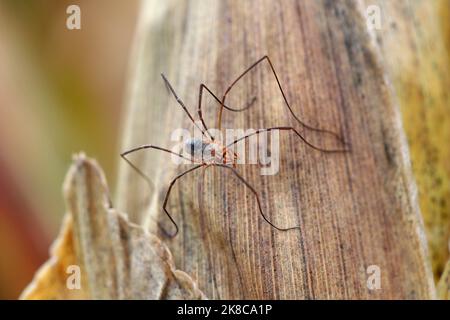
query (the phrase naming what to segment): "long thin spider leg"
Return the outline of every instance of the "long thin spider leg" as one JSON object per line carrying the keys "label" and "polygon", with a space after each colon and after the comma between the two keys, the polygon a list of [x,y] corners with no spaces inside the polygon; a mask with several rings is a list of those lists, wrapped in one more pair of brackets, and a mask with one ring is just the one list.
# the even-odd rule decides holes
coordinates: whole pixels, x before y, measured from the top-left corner
{"label": "long thin spider leg", "polygon": [[163,205],[163,209],[168,217],[175,227],[176,231],[172,234],[168,234],[167,232],[167,236],[171,238],[175,237],[178,233],[179,229],[177,224],[172,217],[166,208],[170,194],[171,191],[176,181],[188,173],[193,171],[203,166],[204,166],[204,164],[200,164],[200,165],[195,166],[185,171],[178,175],[172,180],[166,193]]}
{"label": "long thin spider leg", "polygon": [[[160,147],[152,145],[142,145],[137,147],[136,147],[126,151],[120,154],[120,155],[135,172],[145,180],[150,189],[151,189],[153,185],[152,182],[148,176],[133,163],[126,157],[128,155],[135,152],[146,149],[154,149],[166,152],[187,160],[191,162],[192,163],[196,163],[190,159],[180,154],[178,154],[170,150]],[[165,234],[168,234],[160,224],[158,222],[158,225]]]}
{"label": "long thin spider leg", "polygon": [[[203,191],[206,169],[211,166],[213,164],[209,164],[204,167],[204,168],[198,181],[197,188],[198,195],[199,211],[200,219],[202,219],[205,212],[204,210]],[[236,270],[239,278],[239,282],[242,289],[243,287],[243,282],[241,272],[239,268],[239,267],[236,254],[234,249],[233,246],[231,234],[231,228],[228,228],[228,233],[230,244],[230,249],[233,259],[234,262],[236,266]],[[217,283],[217,280],[213,272],[214,279],[214,283],[215,287]],[[217,289],[216,287],[216,291],[219,292]]]}
{"label": "long thin spider leg", "polygon": [[136,147],[126,151],[120,154],[121,157],[139,174],[147,183],[150,187],[151,188],[152,187],[152,183],[149,177],[143,172],[134,164],[129,160],[126,156],[137,151],[147,149],[154,149],[166,152],[172,154],[189,161],[192,163],[192,159],[186,157],[180,154],[178,154],[170,150],[160,147],[152,145],[143,145]]}
{"label": "long thin spider leg", "polygon": [[272,128],[260,129],[255,131],[242,137],[235,140],[226,146],[226,148],[228,148],[237,143],[251,136],[264,132],[269,132],[273,130],[289,131],[293,131],[300,139],[310,147],[316,150],[327,153],[332,153],[347,152],[351,151],[350,148],[338,149],[324,149],[316,146],[306,140],[295,128],[291,127],[270,127]]}
{"label": "long thin spider leg", "polygon": [[199,207],[199,211],[200,219],[202,219],[203,211],[204,213],[203,198],[203,186],[206,168],[210,166],[208,165],[206,165],[203,169],[203,170],[197,182],[197,198]]}
{"label": "long thin spider leg", "polygon": [[[214,141],[214,137],[208,132],[208,128],[204,120],[202,113],[202,107],[201,109],[202,103],[202,98],[203,88],[207,86],[203,85],[205,84],[201,84],[199,89],[199,93],[198,110],[198,115],[202,124],[211,140]],[[211,92],[210,92],[213,96],[214,97],[216,96]],[[219,102],[220,104],[220,99]],[[209,92],[209,89],[208,90]]]}
{"label": "long thin spider leg", "polygon": [[271,222],[264,214],[260,200],[259,195],[255,189],[237,172],[234,168],[224,164],[223,164],[216,163],[212,165],[223,167],[228,169],[232,171],[239,180],[244,183],[247,188],[255,195],[257,202],[258,207],[260,214],[266,222],[270,224],[271,226],[280,231],[287,231],[295,229],[300,229],[300,226],[291,227],[287,228],[282,228],[278,227]]}
{"label": "long thin spider leg", "polygon": [[[335,137],[345,145],[347,145],[345,141],[337,134],[331,131],[324,129],[316,128],[309,125],[304,122],[295,114],[290,105],[288,101],[285,93],[281,85],[280,81],[273,65],[269,57],[265,55],[254,63],[249,67],[240,75],[237,77],[227,89],[224,94],[222,100],[223,105],[225,104],[226,97],[236,83],[260,63],[266,60],[267,61],[276,80],[279,89],[282,95],[284,101],[287,107],[294,118],[299,124],[308,129],[312,131],[320,132],[329,134]],[[221,122],[222,114],[223,107],[222,107],[219,112],[217,127],[218,127],[220,131],[221,126]]]}
{"label": "long thin spider leg", "polygon": [[[230,111],[237,112],[245,111],[246,110],[251,107],[256,100],[256,97],[253,97],[251,101],[243,108],[239,109],[232,108],[222,103],[222,102],[206,85],[202,83],[199,88],[199,94],[198,111],[198,115],[202,123],[202,124],[207,132],[208,128],[204,120],[202,112],[202,103],[203,89],[207,90],[216,101],[224,108]],[[210,136],[213,141],[214,141],[214,137]],[[210,135],[209,132],[208,135]]]}
{"label": "long thin spider leg", "polygon": [[200,216],[202,216],[204,212],[203,197],[203,188],[205,176],[206,169],[212,165],[210,164],[206,164],[208,165],[205,165],[199,178],[198,177],[197,188],[198,202],[199,208],[199,212]]}
{"label": "long thin spider leg", "polygon": [[[179,98],[175,91],[168,80],[167,79],[164,74],[161,73],[161,77],[162,77],[166,86],[175,98],[177,102],[182,108],[186,113],[193,124],[201,131],[202,135],[206,136],[208,134],[204,131],[208,129],[206,128],[202,128],[197,124],[192,116],[189,112],[183,101]],[[203,120],[202,123],[203,125]]]}

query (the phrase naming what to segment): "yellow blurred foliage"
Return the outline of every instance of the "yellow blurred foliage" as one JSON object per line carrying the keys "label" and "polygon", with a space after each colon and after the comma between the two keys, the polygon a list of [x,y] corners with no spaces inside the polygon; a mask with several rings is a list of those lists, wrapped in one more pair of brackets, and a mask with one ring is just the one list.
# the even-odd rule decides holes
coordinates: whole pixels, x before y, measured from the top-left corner
{"label": "yellow blurred foliage", "polygon": [[[383,14],[383,29],[375,32],[376,40],[381,49],[387,72],[393,83],[399,101],[403,119],[403,125],[408,139],[413,170],[418,186],[420,207],[423,215],[432,261],[433,272],[437,281],[440,277],[449,258],[450,214],[450,51],[450,2],[445,0],[425,1],[396,1],[380,0],[375,2],[381,7]],[[373,4],[373,1],[365,1],[366,5]]]}

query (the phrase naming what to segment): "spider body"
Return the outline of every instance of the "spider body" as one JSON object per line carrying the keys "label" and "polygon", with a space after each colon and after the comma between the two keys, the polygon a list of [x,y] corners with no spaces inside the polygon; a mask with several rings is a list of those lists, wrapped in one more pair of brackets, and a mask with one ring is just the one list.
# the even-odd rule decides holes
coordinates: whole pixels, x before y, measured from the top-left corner
{"label": "spider body", "polygon": [[[184,111],[191,121],[202,132],[203,139],[195,138],[186,140],[183,147],[185,155],[176,153],[168,149],[153,145],[146,144],[131,149],[121,153],[121,157],[142,177],[152,186],[151,180],[125,156],[129,154],[140,150],[149,149],[154,149],[175,155],[186,160],[195,165],[175,177],[171,182],[166,193],[163,205],[163,208],[166,214],[175,227],[175,231],[171,234],[162,229],[167,236],[174,237],[178,232],[178,226],[166,208],[170,193],[176,181],[186,175],[198,169],[203,168],[203,177],[206,168],[213,166],[231,171],[255,196],[257,206],[260,214],[267,223],[274,228],[280,231],[286,231],[296,229],[300,229],[300,226],[284,228],[279,227],[273,224],[264,214],[258,192],[248,183],[246,179],[237,172],[236,167],[238,156],[230,148],[239,142],[259,133],[266,132],[273,130],[288,131],[294,134],[310,147],[316,150],[327,153],[344,152],[350,151],[343,139],[334,132],[313,127],[305,123],[298,118],[293,111],[286,97],[272,63],[267,55],[254,63],[232,82],[225,92],[221,101],[206,85],[201,84],[199,90],[198,115],[201,122],[201,126],[195,122],[194,118],[190,113],[183,102],[177,95],[169,82],[163,74],[161,75],[167,88],[175,98],[177,102]],[[236,83],[250,71],[264,61],[267,61],[270,67],[284,100],[285,104],[293,118],[305,129],[331,135],[342,143],[346,147],[341,149],[326,149],[316,146],[308,141],[302,134],[293,127],[284,126],[282,127],[274,127],[262,129],[235,140],[231,143],[225,146],[215,141],[214,137],[208,132],[208,128],[202,116],[202,98],[203,90],[207,91],[220,105],[217,121],[217,129],[221,131],[222,113],[224,109],[234,112],[241,112],[250,108],[256,100],[255,96],[246,107],[238,109],[231,108],[225,104],[226,97]],[[203,192],[202,183],[198,183],[198,193],[200,198]],[[202,214],[202,206],[200,202],[200,214]]]}
{"label": "spider body", "polygon": [[204,165],[221,164],[230,164],[236,167],[237,154],[233,152],[228,150],[228,148],[219,143],[212,140],[209,141],[207,140],[196,138],[188,138],[184,143],[184,150],[191,158],[194,162],[199,163],[203,163]]}

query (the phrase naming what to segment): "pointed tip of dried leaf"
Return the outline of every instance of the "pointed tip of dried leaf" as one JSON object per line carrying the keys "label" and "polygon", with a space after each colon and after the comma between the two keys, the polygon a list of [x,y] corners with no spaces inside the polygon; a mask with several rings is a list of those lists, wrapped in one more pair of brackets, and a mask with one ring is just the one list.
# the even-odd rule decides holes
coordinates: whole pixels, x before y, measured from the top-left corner
{"label": "pointed tip of dried leaf", "polygon": [[[21,299],[84,299],[88,298],[101,299],[205,299],[204,295],[189,275],[176,269],[170,251],[157,237],[146,232],[142,227],[130,223],[125,215],[112,208],[105,176],[97,162],[89,158],[83,152],[73,156],[73,164],[70,168],[64,183],[64,193],[69,215],[51,251],[52,257],[37,273],[33,281],[22,294]],[[67,289],[67,267],[72,264],[80,266],[82,289]]]}

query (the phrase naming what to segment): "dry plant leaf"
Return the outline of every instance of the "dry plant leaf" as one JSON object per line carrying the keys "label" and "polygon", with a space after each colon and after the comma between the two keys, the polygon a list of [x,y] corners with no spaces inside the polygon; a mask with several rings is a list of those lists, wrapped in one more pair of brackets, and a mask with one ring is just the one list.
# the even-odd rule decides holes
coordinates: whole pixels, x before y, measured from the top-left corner
{"label": "dry plant leaf", "polygon": [[[269,217],[284,226],[301,225],[301,231],[281,233],[264,223],[256,210],[255,200],[225,172],[209,168],[202,183],[195,174],[187,176],[175,188],[168,204],[180,226],[179,236],[167,242],[178,266],[194,276],[209,298],[303,299],[428,299],[436,296],[416,187],[410,166],[409,152],[399,110],[380,50],[368,31],[364,14],[364,1],[272,1],[246,2],[231,0],[204,3],[204,1],[143,1],[133,57],[134,72],[131,78],[123,150],[147,143],[168,147],[173,129],[188,127],[188,119],[164,88],[159,74],[164,71],[186,104],[194,112],[198,97],[198,85],[204,81],[220,96],[234,78],[248,66],[267,53],[272,59],[295,111],[308,123],[341,133],[352,146],[352,152],[332,156],[314,152],[287,134],[280,143],[283,179],[263,178],[249,166],[241,168],[246,179],[254,178]],[[104,178],[94,163],[80,156],[71,170],[66,186],[68,209],[73,216],[73,253],[83,272],[82,286],[90,298],[200,298],[204,296],[186,274],[174,270],[172,256],[156,237],[147,234],[111,207]],[[178,168],[166,168],[171,164],[162,153],[143,152],[133,156],[134,163],[155,182],[149,193],[145,182],[124,164],[120,171],[117,198],[118,207],[129,214],[131,221],[150,228],[155,228],[154,220],[168,221],[161,209],[162,198],[167,188],[165,178],[174,176]],[[256,94],[258,105],[240,118],[229,116],[230,128],[247,128],[282,118],[287,113],[284,106],[271,100],[280,94],[276,88],[263,80],[272,78],[261,69],[235,90],[230,100],[242,104]],[[379,267],[382,287],[375,290],[367,285],[369,266]],[[203,216],[194,200],[201,195],[205,201],[206,212]],[[214,105],[204,111],[209,124],[214,120]],[[196,185],[204,186],[205,194],[196,193]],[[52,273],[41,271],[41,282]]]}
{"label": "dry plant leaf", "polygon": [[438,283],[437,286],[438,297],[441,299],[446,300],[450,300],[450,260],[448,260],[446,266]]}
{"label": "dry plant leaf", "polygon": [[[209,298],[226,299],[426,299],[435,298],[435,289],[415,184],[410,165],[409,151],[401,120],[401,115],[379,51],[368,31],[361,1],[227,1],[168,1],[144,1],[137,30],[126,122],[121,152],[148,143],[171,149],[174,129],[191,127],[190,121],[164,87],[159,73],[164,72],[189,110],[195,115],[198,102],[198,85],[204,83],[221,98],[236,77],[261,57],[269,55],[293,109],[302,120],[314,126],[338,132],[352,145],[352,152],[344,154],[324,154],[308,148],[293,135],[280,133],[280,170],[278,175],[261,177],[255,165],[237,166],[241,173],[259,192],[267,216],[276,224],[284,227],[300,225],[301,230],[277,232],[259,216],[254,196],[227,171],[208,167],[203,182],[200,170],[178,180],[167,205],[180,227],[180,235],[167,242],[177,265],[188,273],[196,275],[199,285]],[[168,220],[161,208],[169,181],[184,169],[173,165],[166,154],[147,150],[130,155],[133,161],[154,183],[153,192],[139,192],[148,189],[144,181],[122,161],[117,191],[118,208],[130,214],[131,221],[154,228],[154,219],[164,223]],[[296,125],[283,102],[268,65],[264,64],[241,81],[230,93],[229,106],[237,108],[247,104],[254,95],[258,100],[247,112],[236,113],[225,112],[227,129],[267,128],[266,123]],[[382,288],[374,290],[367,287],[369,266],[380,267]],[[217,108],[212,102],[205,105],[203,113],[210,127],[216,123]],[[321,135],[303,132],[317,144],[326,143]],[[199,210],[199,196],[204,200],[204,215]]]}
{"label": "dry plant leaf", "polygon": [[364,0],[364,7],[379,6],[381,15],[381,27],[371,31],[381,51],[385,69],[393,84],[398,98],[410,150],[413,170],[418,185],[420,206],[423,216],[435,279],[437,281],[441,275],[449,258],[448,242],[450,238],[450,150],[448,141],[450,140],[450,96],[448,92],[450,85],[450,48],[448,44],[450,37],[450,2],[446,0],[427,1],[423,0],[416,1]]}
{"label": "dry plant leaf", "polygon": [[77,257],[76,259],[73,243],[73,221],[70,215],[67,214],[62,225],[60,234],[50,249],[51,257],[37,272],[33,280],[23,292],[20,298],[25,299],[39,300],[44,299],[89,299],[89,292],[86,291],[84,285],[81,290],[69,290],[66,284],[68,275],[66,271],[70,265],[77,265]]}
{"label": "dry plant leaf", "polygon": [[[126,216],[111,207],[106,181],[100,167],[93,161],[81,154],[76,156],[65,181],[64,192],[69,215],[65,220],[62,231],[54,245],[51,259],[39,270],[33,281],[22,295],[23,299],[191,299],[200,299],[205,297],[196,284],[186,273],[175,269],[171,254],[156,236],[149,234],[140,227],[129,222]],[[82,290],[68,289],[66,284],[68,275],[66,271],[69,265],[80,266]]]}

